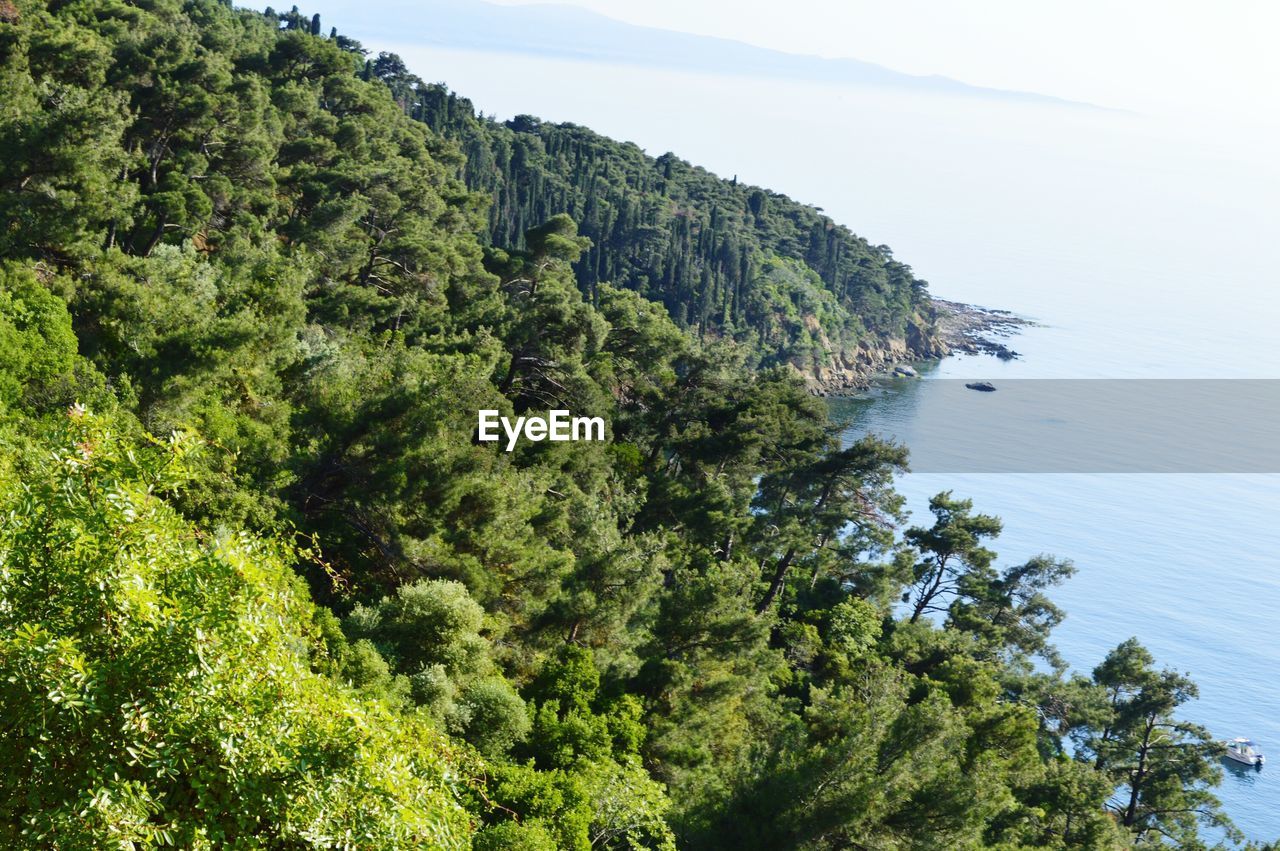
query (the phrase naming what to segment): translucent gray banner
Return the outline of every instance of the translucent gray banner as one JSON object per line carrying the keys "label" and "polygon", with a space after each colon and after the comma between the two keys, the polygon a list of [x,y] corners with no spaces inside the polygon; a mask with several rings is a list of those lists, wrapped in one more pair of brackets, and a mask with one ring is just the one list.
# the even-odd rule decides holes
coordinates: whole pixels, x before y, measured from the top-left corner
{"label": "translucent gray banner", "polygon": [[871,432],[904,443],[910,450],[911,469],[916,472],[943,473],[1280,473],[1280,379],[1098,379],[1092,380],[1024,379],[993,381],[990,390],[968,386],[978,383],[946,378],[896,383],[871,399],[835,402],[832,414],[849,422],[846,440]]}

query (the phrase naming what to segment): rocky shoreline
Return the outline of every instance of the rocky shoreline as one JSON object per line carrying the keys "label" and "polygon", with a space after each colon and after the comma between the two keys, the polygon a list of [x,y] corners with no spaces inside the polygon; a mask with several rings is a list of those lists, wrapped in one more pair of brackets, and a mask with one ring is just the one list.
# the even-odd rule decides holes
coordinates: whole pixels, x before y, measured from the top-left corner
{"label": "rocky shoreline", "polygon": [[915,370],[906,365],[909,361],[938,360],[955,353],[989,354],[1002,360],[1016,359],[1020,355],[1003,342],[1022,328],[1035,325],[1032,321],[1008,311],[934,298],[932,302],[937,310],[937,318],[933,328],[925,329],[911,323],[906,340],[891,340],[876,348],[860,346],[855,351],[833,353],[833,363],[806,376],[811,392],[820,397],[854,395],[867,389],[874,377],[894,374],[913,375]]}
{"label": "rocky shoreline", "polygon": [[1034,322],[1009,311],[986,308],[975,305],[949,301],[935,298],[933,302],[938,311],[938,335],[950,354],[961,352],[990,354],[1002,360],[1016,359],[1019,355],[1000,340],[1016,335],[1023,327],[1035,326]]}

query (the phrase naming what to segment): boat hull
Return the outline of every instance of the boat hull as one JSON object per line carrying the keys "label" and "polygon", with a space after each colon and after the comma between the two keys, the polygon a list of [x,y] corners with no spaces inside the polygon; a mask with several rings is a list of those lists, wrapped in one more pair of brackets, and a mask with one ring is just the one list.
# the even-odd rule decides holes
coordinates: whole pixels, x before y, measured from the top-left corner
{"label": "boat hull", "polygon": [[1237,763],[1251,766],[1260,764],[1259,758],[1227,753],[1225,757]]}
{"label": "boat hull", "polygon": [[1229,747],[1224,755],[1230,761],[1240,764],[1253,767],[1260,767],[1265,764],[1265,759],[1264,755],[1251,749],[1243,752]]}

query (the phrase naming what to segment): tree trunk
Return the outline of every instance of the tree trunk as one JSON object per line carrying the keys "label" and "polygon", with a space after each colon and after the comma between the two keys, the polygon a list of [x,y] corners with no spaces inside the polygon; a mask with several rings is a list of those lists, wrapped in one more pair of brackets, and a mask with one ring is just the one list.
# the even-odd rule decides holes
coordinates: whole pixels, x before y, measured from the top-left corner
{"label": "tree trunk", "polygon": [[509,367],[502,383],[499,388],[501,394],[505,396],[511,388],[517,375],[517,370],[520,357],[519,352],[513,352],[509,363]]}
{"label": "tree trunk", "polygon": [[152,251],[162,238],[166,227],[166,223],[163,219],[159,219],[155,228],[142,251],[141,256],[145,257],[149,256]]}
{"label": "tree trunk", "polygon": [[910,622],[913,624],[917,622],[925,610],[939,592],[945,575],[945,560],[939,564],[933,581],[927,591],[922,592],[914,607]]}
{"label": "tree trunk", "polygon": [[774,574],[768,590],[756,608],[756,615],[762,615],[767,611],[779,594],[785,582],[786,577],[796,553],[795,548],[791,546],[775,567]]}
{"label": "tree trunk", "polygon": [[[777,564],[768,591],[756,608],[756,615],[764,614],[771,606],[783,587],[787,574],[796,555],[796,548],[791,546]],[[838,478],[838,472],[833,472],[826,481],[813,510],[814,515],[821,511],[830,497]],[[818,547],[824,546],[829,537],[826,533],[820,537]]]}
{"label": "tree trunk", "polygon": [[1127,827],[1132,827],[1136,820],[1136,814],[1142,786],[1145,780],[1146,762],[1150,747],[1150,739],[1154,726],[1154,721],[1149,719],[1144,735],[1142,745],[1139,752],[1139,760],[1130,783],[1130,798],[1122,823]]}

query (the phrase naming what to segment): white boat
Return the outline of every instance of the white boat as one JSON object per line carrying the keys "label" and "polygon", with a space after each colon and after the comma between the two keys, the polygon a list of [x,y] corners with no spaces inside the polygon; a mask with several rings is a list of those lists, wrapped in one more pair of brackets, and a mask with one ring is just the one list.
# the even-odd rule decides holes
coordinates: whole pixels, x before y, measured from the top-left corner
{"label": "white boat", "polygon": [[1251,740],[1244,738],[1236,738],[1225,743],[1227,748],[1226,757],[1234,761],[1247,765],[1261,767],[1265,761],[1264,755],[1259,751]]}

